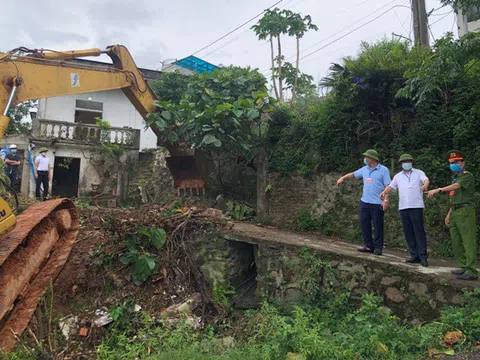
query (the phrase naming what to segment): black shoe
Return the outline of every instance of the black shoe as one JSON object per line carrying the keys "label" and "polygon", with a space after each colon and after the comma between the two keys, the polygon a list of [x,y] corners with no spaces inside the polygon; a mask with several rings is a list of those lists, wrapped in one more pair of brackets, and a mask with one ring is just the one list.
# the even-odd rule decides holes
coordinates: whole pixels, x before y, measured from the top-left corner
{"label": "black shoe", "polygon": [[421,265],[421,266],[426,267],[428,267],[428,263],[427,259],[423,259],[420,261]]}
{"label": "black shoe", "polygon": [[476,278],[464,273],[465,274],[458,275],[455,277],[459,280],[467,280],[471,281],[476,280],[478,279]]}
{"label": "black shoe", "polygon": [[421,262],[419,258],[413,258],[413,257],[404,261],[407,263],[412,264],[416,264]]}
{"label": "black shoe", "polygon": [[382,256],[382,251],[379,249],[375,249],[374,252],[374,254],[378,256]]}
{"label": "black shoe", "polygon": [[453,270],[452,269],[451,274],[458,275],[462,275],[466,272],[462,269],[456,269],[458,270]]}
{"label": "black shoe", "polygon": [[374,250],[366,247],[361,247],[363,248],[358,248],[357,251],[363,253],[374,253]]}

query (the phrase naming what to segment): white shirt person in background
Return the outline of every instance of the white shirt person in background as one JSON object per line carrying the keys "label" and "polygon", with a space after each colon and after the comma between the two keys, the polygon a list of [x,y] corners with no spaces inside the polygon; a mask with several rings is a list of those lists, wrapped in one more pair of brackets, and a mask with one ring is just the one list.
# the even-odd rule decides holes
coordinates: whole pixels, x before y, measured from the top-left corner
{"label": "white shirt person in background", "polygon": [[50,159],[46,156],[48,149],[44,147],[39,149],[40,155],[36,157],[34,162],[36,183],[36,198],[39,199],[41,198],[41,184],[43,187],[43,200],[47,200],[46,199],[48,195],[49,183],[50,178],[51,180],[50,169]]}
{"label": "white shirt person in background", "polygon": [[399,209],[405,237],[408,247],[410,255],[410,259],[406,260],[407,263],[421,263],[422,266],[427,267],[428,263],[426,235],[424,228],[423,213],[424,205],[423,194],[427,189],[430,181],[423,171],[413,168],[413,157],[408,154],[402,154],[399,161],[402,166],[403,170],[395,175],[392,181],[380,196],[382,199],[393,190],[399,190]]}

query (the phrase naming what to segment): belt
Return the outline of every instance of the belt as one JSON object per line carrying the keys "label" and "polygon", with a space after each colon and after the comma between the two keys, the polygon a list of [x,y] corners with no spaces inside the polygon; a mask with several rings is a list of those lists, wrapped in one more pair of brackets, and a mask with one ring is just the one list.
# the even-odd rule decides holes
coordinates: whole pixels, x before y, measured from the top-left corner
{"label": "belt", "polygon": [[455,210],[466,207],[472,207],[473,205],[474,204],[467,203],[463,203],[461,204],[455,204],[451,207]]}

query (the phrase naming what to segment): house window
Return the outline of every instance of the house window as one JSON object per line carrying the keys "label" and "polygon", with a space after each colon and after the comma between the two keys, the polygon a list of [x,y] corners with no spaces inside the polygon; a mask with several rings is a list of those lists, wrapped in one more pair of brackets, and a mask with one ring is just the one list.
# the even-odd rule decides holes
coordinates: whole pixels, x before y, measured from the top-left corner
{"label": "house window", "polygon": [[467,18],[468,22],[471,22],[476,21],[480,19],[480,7],[478,6],[472,6],[467,12]]}
{"label": "house window", "polygon": [[91,124],[96,125],[96,118],[102,118],[103,114],[103,102],[98,102],[86,100],[76,100],[75,115],[75,123]]}

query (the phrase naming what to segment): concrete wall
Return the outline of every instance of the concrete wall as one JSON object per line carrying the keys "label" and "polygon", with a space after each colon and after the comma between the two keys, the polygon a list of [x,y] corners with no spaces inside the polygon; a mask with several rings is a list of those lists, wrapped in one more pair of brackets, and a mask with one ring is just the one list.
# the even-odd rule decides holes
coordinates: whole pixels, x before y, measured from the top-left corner
{"label": "concrete wall", "polygon": [[151,129],[145,130],[145,121],[136,110],[125,95],[122,90],[113,90],[109,91],[105,91],[40,99],[38,106],[38,112],[37,117],[40,119],[74,122],[75,110],[75,103],[77,99],[94,101],[103,103],[103,119],[107,121],[114,127],[129,127],[141,130],[140,143],[140,149],[145,149],[156,148],[156,144],[157,138]]}

